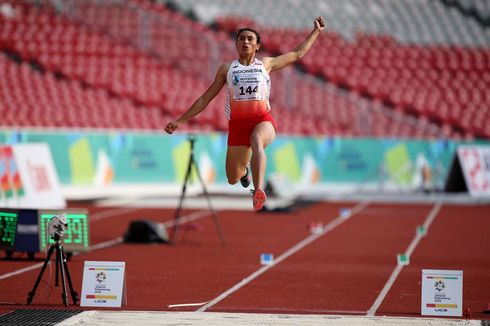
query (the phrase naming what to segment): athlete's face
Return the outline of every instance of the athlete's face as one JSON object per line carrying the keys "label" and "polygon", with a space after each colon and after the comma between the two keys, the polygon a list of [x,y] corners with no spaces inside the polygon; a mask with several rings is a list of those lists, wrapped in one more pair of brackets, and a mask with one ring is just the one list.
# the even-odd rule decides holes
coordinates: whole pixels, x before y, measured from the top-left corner
{"label": "athlete's face", "polygon": [[260,46],[261,45],[257,43],[257,39],[256,34],[250,31],[244,31],[242,32],[241,32],[237,39],[236,45],[238,53],[241,55],[248,55],[255,54],[257,50],[258,50]]}

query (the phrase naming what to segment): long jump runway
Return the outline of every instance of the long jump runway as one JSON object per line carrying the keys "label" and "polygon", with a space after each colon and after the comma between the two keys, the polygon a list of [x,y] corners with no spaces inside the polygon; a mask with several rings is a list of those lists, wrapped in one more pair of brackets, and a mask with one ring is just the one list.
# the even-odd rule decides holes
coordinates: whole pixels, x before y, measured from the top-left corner
{"label": "long jump runway", "polygon": [[[17,253],[12,260],[0,260],[0,314],[19,309],[81,309],[85,312],[69,320],[88,320],[86,324],[98,324],[89,318],[118,318],[115,314],[133,313],[132,317],[121,317],[121,323],[145,319],[140,311],[152,311],[151,316],[162,316],[163,320],[186,318],[174,312],[195,312],[194,318],[226,318],[232,316],[246,316],[244,321],[253,316],[261,316],[273,325],[273,316],[283,316],[287,321],[312,316],[312,323],[328,316],[343,316],[343,319],[322,319],[325,324],[342,320],[353,326],[359,317],[365,325],[375,316],[389,316],[423,322],[420,315],[421,269],[451,269],[464,271],[463,306],[470,311],[472,320],[490,319],[483,312],[490,302],[490,236],[489,205],[413,204],[377,204],[366,202],[320,202],[283,212],[255,213],[248,210],[219,210],[218,214],[227,243],[225,247],[221,245],[209,211],[200,209],[185,210],[183,221],[190,219],[180,229],[177,244],[129,244],[121,242],[131,220],[144,219],[172,224],[174,209],[129,207],[89,207],[92,251],[74,256],[68,263],[75,288],[80,295],[84,261],[125,261],[128,305],[120,309],[103,309],[96,313],[93,308],[75,306],[63,307],[61,299],[61,289],[53,287],[54,268],[48,269],[31,306],[24,304],[45,258],[41,253],[35,262]],[[397,254],[410,252],[410,266],[397,266]],[[260,253],[271,253],[274,257],[273,265],[260,265]],[[322,232],[311,234],[308,225],[320,222],[323,226]],[[421,238],[415,231],[421,224],[426,226],[427,234]],[[343,208],[349,208],[351,215],[342,217],[340,213]]]}

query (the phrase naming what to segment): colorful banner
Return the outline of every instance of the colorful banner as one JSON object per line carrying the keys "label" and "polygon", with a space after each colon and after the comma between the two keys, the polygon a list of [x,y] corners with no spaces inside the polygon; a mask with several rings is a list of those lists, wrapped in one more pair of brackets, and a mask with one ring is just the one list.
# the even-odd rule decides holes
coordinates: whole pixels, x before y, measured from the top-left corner
{"label": "colorful banner", "polygon": [[[266,178],[279,175],[295,185],[326,184],[388,184],[401,188],[420,188],[429,185],[435,188],[442,188],[448,172],[448,167],[459,143],[443,140],[426,141],[420,140],[386,139],[351,139],[320,137],[291,137],[280,135],[266,150],[268,159]],[[128,133],[116,132],[101,133],[61,132],[7,131],[0,134],[0,141],[8,144],[42,142],[49,144],[55,163],[57,173],[62,184],[71,186],[140,183],[181,183],[185,174],[190,154],[188,135],[184,134]],[[208,183],[226,184],[225,162],[227,145],[227,134],[219,133],[195,135],[195,146],[194,155],[204,180]],[[5,181],[5,189],[21,189],[20,183],[8,187]],[[0,171],[5,176],[5,167],[0,166]]]}
{"label": "colorful banner", "polygon": [[25,191],[24,188],[15,159],[14,159],[12,146],[0,146],[0,184],[1,198],[8,199],[15,197],[22,197]]}

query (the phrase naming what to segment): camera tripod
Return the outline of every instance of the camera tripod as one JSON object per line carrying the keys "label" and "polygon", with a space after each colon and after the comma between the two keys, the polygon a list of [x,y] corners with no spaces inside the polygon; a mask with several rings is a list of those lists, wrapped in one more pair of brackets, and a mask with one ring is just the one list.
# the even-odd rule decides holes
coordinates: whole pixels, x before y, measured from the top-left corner
{"label": "camera tripod", "polygon": [[61,238],[59,235],[55,234],[54,238],[55,242],[49,249],[48,253],[43,266],[39,274],[35,284],[33,288],[29,293],[27,300],[27,305],[32,304],[31,303],[44,272],[50,260],[52,254],[56,249],[56,259],[55,282],[55,286],[58,287],[59,281],[58,273],[62,274],[61,275],[63,292],[62,293],[62,299],[65,306],[68,306],[66,287],[65,272],[66,270],[66,276],[70,289],[71,296],[73,301],[73,304],[76,305],[78,300],[78,294],[74,291],[70,275],[66,258],[63,248],[61,244]]}
{"label": "camera tripod", "polygon": [[195,138],[189,135],[188,140],[190,144],[190,155],[186,173],[178,206],[175,213],[173,231],[171,235],[170,241],[171,245],[176,243],[176,235],[178,230],[180,219],[180,215],[183,205],[184,198],[186,193],[187,185],[190,179],[192,168],[194,167],[199,180],[203,188],[203,191],[207,201],[209,209],[211,212],[214,224],[222,245],[225,246],[226,244],[221,228],[219,220],[217,215],[212,206],[211,201],[210,195],[207,191],[205,184],[201,176],[196,162],[194,158],[194,148]]}

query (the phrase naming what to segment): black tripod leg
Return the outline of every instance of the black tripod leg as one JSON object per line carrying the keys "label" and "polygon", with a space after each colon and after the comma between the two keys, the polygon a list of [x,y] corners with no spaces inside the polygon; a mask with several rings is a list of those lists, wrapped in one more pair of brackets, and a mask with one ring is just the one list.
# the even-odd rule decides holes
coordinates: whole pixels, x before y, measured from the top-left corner
{"label": "black tripod leg", "polygon": [[180,221],[180,213],[182,208],[187,186],[187,184],[191,174],[192,162],[192,156],[190,157],[188,165],[182,189],[178,207],[177,208],[175,213],[173,230],[170,242],[170,243],[175,245],[177,232]]}
{"label": "black tripod leg", "polygon": [[66,289],[66,285],[63,260],[64,259],[63,250],[62,246],[58,243],[57,246],[57,255],[58,259],[57,262],[59,269],[61,273],[62,290],[62,300],[65,306],[68,306],[67,294]]}
{"label": "black tripod leg", "polygon": [[44,272],[50,260],[52,254],[55,248],[54,245],[52,245],[49,250],[47,256],[45,260],[42,268],[40,272],[33,288],[28,294],[27,303],[28,305],[31,304],[36,291],[39,284],[42,278]]}
{"label": "black tripod leg", "polygon": [[204,182],[201,176],[196,161],[195,163],[194,160],[192,161],[195,167],[198,177],[203,188],[203,191],[208,203],[208,206],[212,214],[213,221],[215,225],[216,230],[223,246],[226,246],[226,242],[222,231],[220,222],[218,217],[215,211],[212,206],[211,199]]}
{"label": "black tripod leg", "polygon": [[58,264],[58,263],[60,259],[60,253],[57,247],[57,244],[55,244],[56,250],[56,256],[55,273],[55,287],[58,287],[59,285],[59,272],[60,264]]}
{"label": "black tripod leg", "polygon": [[63,252],[63,248],[61,253],[63,258],[63,263],[64,269],[66,273],[67,278],[69,287],[73,302],[74,305],[76,305],[78,301],[78,293],[74,291],[70,273],[69,270],[68,265],[64,251]]}

